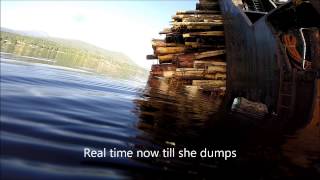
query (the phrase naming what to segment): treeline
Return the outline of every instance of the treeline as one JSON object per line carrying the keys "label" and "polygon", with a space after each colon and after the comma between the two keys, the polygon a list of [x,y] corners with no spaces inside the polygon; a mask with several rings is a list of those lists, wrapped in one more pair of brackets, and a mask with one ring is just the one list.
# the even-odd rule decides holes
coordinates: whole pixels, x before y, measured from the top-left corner
{"label": "treeline", "polygon": [[10,32],[1,31],[1,35],[0,39],[1,45],[1,52],[11,53],[16,55],[33,57],[54,60],[56,65],[58,65],[76,68],[83,68],[90,69],[98,73],[106,74],[125,78],[128,77],[144,75],[146,70],[138,66],[126,56],[121,53],[109,51],[99,48],[87,43],[79,41],[54,38],[44,38],[22,35]]}

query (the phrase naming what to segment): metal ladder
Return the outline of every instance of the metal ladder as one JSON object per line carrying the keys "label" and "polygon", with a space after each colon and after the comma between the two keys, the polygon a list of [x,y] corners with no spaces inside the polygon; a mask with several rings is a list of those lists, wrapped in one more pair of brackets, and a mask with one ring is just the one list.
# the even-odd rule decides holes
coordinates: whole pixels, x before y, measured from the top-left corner
{"label": "metal ladder", "polygon": [[[295,69],[293,69],[291,80],[287,81],[286,80],[282,80],[279,93],[279,100],[278,113],[281,113],[281,116],[284,116],[284,113],[286,118],[292,118],[292,117],[294,113],[295,104],[296,90],[296,76],[297,70]],[[288,101],[284,102],[284,99]]]}
{"label": "metal ladder", "polygon": [[262,12],[266,12],[265,11],[262,4],[260,0],[246,0],[247,4],[249,8],[249,10]]}

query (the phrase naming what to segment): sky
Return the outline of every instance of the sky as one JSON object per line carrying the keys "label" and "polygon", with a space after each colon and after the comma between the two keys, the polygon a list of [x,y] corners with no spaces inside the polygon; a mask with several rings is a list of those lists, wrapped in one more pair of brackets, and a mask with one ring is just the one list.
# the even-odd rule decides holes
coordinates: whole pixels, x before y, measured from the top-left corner
{"label": "sky", "polygon": [[75,39],[84,41],[105,49],[115,51],[122,52],[129,56],[132,60],[142,67],[149,68],[150,64],[155,62],[145,60],[146,54],[152,54],[151,41],[152,38],[164,38],[158,34],[163,28],[170,26],[171,17],[178,10],[190,10],[195,9],[196,0],[135,0],[128,1],[122,0],[115,0],[75,1],[56,1],[52,0],[42,1],[21,1],[17,0],[13,1],[5,0],[1,0],[1,27],[4,27],[16,30],[35,31],[47,32],[50,36],[71,39]]}

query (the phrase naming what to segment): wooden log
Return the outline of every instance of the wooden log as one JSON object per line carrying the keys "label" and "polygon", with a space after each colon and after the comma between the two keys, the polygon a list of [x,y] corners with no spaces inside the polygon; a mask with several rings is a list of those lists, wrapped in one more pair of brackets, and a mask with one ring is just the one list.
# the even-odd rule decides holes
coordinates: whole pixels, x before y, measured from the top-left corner
{"label": "wooden log", "polygon": [[213,51],[209,51],[198,53],[195,54],[195,59],[201,59],[211,57],[217,56],[225,54],[225,50],[217,50]]}
{"label": "wooden log", "polygon": [[223,20],[215,20],[212,22],[173,22],[171,23],[174,27],[187,26],[185,27],[192,26],[212,26],[223,25]]}
{"label": "wooden log", "polygon": [[203,64],[207,66],[211,65],[214,66],[225,66],[228,64],[226,62],[211,60],[213,61],[204,61],[196,60],[198,61],[194,61],[194,65],[201,64]]}
{"label": "wooden log", "polygon": [[185,52],[186,48],[183,46],[179,46],[181,47],[156,47],[156,54],[164,55],[165,54],[174,54],[181,53]]}
{"label": "wooden log", "polygon": [[151,70],[154,71],[156,70],[161,71],[174,71],[176,70],[176,66],[172,64],[155,64],[151,66]]}
{"label": "wooden log", "polygon": [[195,42],[185,41],[185,46],[189,48],[201,48],[220,49],[225,48],[225,46],[223,45],[212,44],[208,44],[197,42]]}
{"label": "wooden log", "polygon": [[186,79],[203,79],[204,77],[205,72],[204,69],[187,68],[177,68],[175,73],[175,77],[177,78]]}
{"label": "wooden log", "polygon": [[177,56],[182,54],[183,53],[179,53],[177,54],[173,54],[159,55],[157,56],[159,60],[160,63],[171,63],[176,57]]}
{"label": "wooden log", "polygon": [[216,73],[215,75],[215,79],[220,80],[226,80],[226,73]]}
{"label": "wooden log", "polygon": [[192,83],[192,85],[197,86],[203,86],[218,87],[225,87],[226,85],[226,81],[224,80],[193,80]]}
{"label": "wooden log", "polygon": [[167,34],[172,33],[171,28],[164,28],[163,30],[158,33],[160,34]]}
{"label": "wooden log", "polygon": [[207,68],[207,72],[210,73],[215,73],[219,72],[222,73],[226,73],[226,66],[208,66]]}
{"label": "wooden log", "polygon": [[220,20],[218,19],[222,20],[223,18],[223,16],[222,15],[210,14],[179,14],[181,15],[176,15],[172,16],[172,19],[176,21],[183,21],[183,19],[194,19],[201,22],[202,21],[206,20],[205,19],[209,20],[211,19]]}
{"label": "wooden log", "polygon": [[152,42],[152,46],[155,47],[168,47],[181,46],[181,45],[174,43],[166,43],[165,40],[159,39],[153,39]]}
{"label": "wooden log", "polygon": [[163,77],[170,78],[172,78],[174,75],[176,71],[171,71],[173,70],[169,71],[171,70],[166,70],[164,71],[163,72]]}
{"label": "wooden log", "polygon": [[220,14],[221,12],[222,11],[208,10],[188,10],[186,11],[178,11],[177,10],[176,15],[187,14]]}
{"label": "wooden log", "polygon": [[194,54],[190,53],[192,54],[182,54],[177,56],[174,62],[177,66],[177,67],[182,68],[193,68],[194,66],[193,61],[194,63]]}
{"label": "wooden log", "polygon": [[224,36],[224,31],[208,31],[204,32],[198,32],[184,33],[183,36],[184,38],[198,36]]}
{"label": "wooden log", "polygon": [[216,80],[226,80],[226,73],[218,73],[210,74],[206,73],[204,76],[205,79]]}
{"label": "wooden log", "polygon": [[152,60],[157,59],[157,56],[152,54],[153,55],[147,55],[146,58],[148,60]]}
{"label": "wooden log", "polygon": [[237,112],[251,117],[258,118],[263,118],[267,113],[268,115],[268,109],[266,105],[260,102],[256,102],[250,101],[247,99],[243,97],[238,97],[234,99],[231,109],[233,112]]}
{"label": "wooden log", "polygon": [[174,60],[174,55],[173,54],[170,54],[166,55],[159,55],[158,58],[160,63],[171,62],[172,62],[173,58]]}

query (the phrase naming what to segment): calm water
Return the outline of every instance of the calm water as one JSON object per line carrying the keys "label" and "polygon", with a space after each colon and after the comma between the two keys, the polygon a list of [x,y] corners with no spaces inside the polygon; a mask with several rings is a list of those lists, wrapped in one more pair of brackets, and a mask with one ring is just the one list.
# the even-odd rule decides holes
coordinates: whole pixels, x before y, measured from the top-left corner
{"label": "calm water", "polygon": [[[272,126],[277,122],[261,122],[257,123],[253,120],[245,120],[233,117],[221,110],[223,106],[223,100],[194,92],[171,87],[166,82],[155,79],[149,81],[149,85],[135,80],[117,80],[91,73],[86,71],[43,64],[27,59],[13,60],[13,58],[1,57],[1,178],[6,179],[170,179],[174,177],[180,179],[213,179],[218,177],[229,178],[260,179],[281,179],[285,177],[294,178],[318,179],[320,175],[320,134],[319,121],[314,120],[305,126],[286,134],[282,133],[284,129]],[[147,149],[158,150],[166,147],[185,148],[199,150],[206,148],[212,149],[237,150],[237,158],[226,160],[222,158],[169,158],[144,159],[138,158],[117,158],[87,159],[83,158],[83,147],[131,150]]]}

